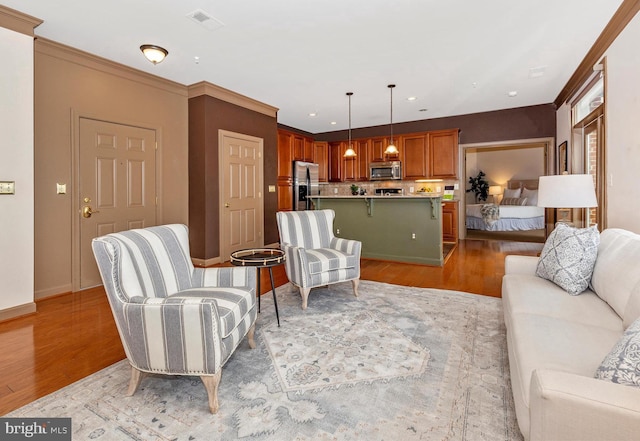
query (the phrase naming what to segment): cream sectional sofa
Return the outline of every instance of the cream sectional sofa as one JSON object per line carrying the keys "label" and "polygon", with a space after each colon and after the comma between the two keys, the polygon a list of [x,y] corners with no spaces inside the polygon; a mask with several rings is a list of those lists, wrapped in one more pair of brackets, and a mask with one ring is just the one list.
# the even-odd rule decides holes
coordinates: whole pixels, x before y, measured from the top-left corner
{"label": "cream sectional sofa", "polygon": [[512,386],[518,423],[525,439],[533,441],[544,440],[640,440],[640,388],[595,379],[594,375],[603,360],[621,338],[625,330],[640,314],[640,235],[619,229],[608,229],[601,233],[596,261],[589,289],[576,296],[572,296],[550,281],[535,276],[538,258],[529,256],[508,256],[505,261],[505,275],[503,279],[502,292]]}

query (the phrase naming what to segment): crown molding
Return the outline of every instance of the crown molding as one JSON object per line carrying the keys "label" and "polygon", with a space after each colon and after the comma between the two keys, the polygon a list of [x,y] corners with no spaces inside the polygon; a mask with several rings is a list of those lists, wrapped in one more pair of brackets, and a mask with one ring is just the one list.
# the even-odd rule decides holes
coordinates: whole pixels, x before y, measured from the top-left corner
{"label": "crown molding", "polygon": [[269,105],[229,90],[205,81],[203,81],[198,83],[188,86],[188,97],[192,98],[204,95],[210,96],[235,105],[273,117],[277,117],[278,108]]}
{"label": "crown molding", "polygon": [[640,10],[640,0],[624,0],[614,15],[591,48],[587,53],[585,57],[553,103],[559,108],[572,96],[576,93],[586,79],[593,71],[593,66],[600,62],[606,51],[628,24]]}
{"label": "crown molding", "polygon": [[157,88],[172,93],[187,97],[187,87],[179,83],[164,79],[156,76],[130,67],[50,40],[38,36],[35,41],[35,52],[41,54],[63,60],[92,69],[113,75],[148,86]]}
{"label": "crown molding", "polygon": [[2,5],[0,5],[0,26],[32,37],[34,36],[34,28],[40,25],[44,21],[39,19]]}

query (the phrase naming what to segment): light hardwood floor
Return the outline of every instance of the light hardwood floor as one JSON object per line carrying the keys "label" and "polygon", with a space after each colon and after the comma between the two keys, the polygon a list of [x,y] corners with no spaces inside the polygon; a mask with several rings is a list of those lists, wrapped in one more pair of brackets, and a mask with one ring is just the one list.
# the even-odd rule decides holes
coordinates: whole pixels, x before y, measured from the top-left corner
{"label": "light hardwood floor", "polygon": [[[121,360],[125,357],[103,289],[96,288],[81,292],[65,294],[37,302],[37,314],[0,323],[0,416]],[[472,240],[462,240],[442,268],[363,259],[361,266],[361,279],[408,286],[427,287],[455,290],[500,297],[501,279],[504,273],[504,257],[509,254],[536,255],[542,250],[542,244],[519,242]],[[283,267],[273,268],[276,287],[288,282]],[[267,271],[262,271],[261,286],[263,293],[271,289]]]}

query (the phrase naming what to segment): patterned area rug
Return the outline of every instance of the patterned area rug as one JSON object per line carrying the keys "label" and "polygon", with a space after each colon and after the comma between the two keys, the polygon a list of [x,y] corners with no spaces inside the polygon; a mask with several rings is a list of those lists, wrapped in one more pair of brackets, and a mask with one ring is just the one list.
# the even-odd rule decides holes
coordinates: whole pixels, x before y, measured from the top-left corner
{"label": "patterned area rug", "polygon": [[359,290],[360,298],[354,298],[350,282],[312,290],[307,311],[302,311],[300,296],[286,285],[277,289],[281,326],[277,327],[271,294],[263,296],[256,334],[257,350],[250,350],[245,340],[224,367],[219,393],[220,409],[216,416],[208,412],[205,388],[197,377],[146,376],[134,397],[124,397],[130,373],[128,363],[122,361],[7,415],[14,417],[72,417],[73,439],[128,440],[429,440],[522,440],[515,418],[509,379],[504,325],[500,299],[443,290],[410,288],[362,280]]}

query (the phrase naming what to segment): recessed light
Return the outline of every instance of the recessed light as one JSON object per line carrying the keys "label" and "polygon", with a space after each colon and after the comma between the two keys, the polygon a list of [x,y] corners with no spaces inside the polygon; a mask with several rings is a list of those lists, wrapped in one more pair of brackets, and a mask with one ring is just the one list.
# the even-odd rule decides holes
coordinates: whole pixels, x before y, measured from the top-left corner
{"label": "recessed light", "polygon": [[335,125],[338,123],[335,121],[331,121],[330,123],[331,125]]}
{"label": "recessed light", "polygon": [[310,117],[316,117],[317,115],[317,113],[316,112],[312,112],[307,115]]}
{"label": "recessed light", "polygon": [[506,94],[510,97],[514,97],[518,95],[518,92],[516,91],[510,91]]}
{"label": "recessed light", "polygon": [[410,96],[412,97],[408,97],[407,100],[410,101],[414,101],[418,98],[414,96]]}

